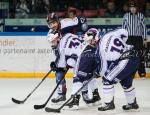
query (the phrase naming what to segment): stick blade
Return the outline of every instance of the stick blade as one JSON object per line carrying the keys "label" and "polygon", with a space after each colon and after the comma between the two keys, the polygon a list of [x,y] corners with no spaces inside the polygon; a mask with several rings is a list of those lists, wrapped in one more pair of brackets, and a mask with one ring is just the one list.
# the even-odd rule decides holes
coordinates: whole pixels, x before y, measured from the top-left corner
{"label": "stick blade", "polygon": [[48,112],[60,113],[60,109],[55,109],[47,107],[46,106],[45,111]]}
{"label": "stick blade", "polygon": [[34,105],[34,109],[41,109],[45,107],[45,104],[41,105]]}
{"label": "stick blade", "polygon": [[14,98],[12,98],[12,101],[17,104],[23,104],[24,102],[25,101],[21,101]]}

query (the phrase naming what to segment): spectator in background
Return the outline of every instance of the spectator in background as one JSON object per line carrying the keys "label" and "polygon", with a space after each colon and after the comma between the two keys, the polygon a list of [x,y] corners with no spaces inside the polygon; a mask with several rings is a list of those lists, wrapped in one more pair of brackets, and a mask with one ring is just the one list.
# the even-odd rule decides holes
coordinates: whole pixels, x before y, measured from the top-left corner
{"label": "spectator in background", "polygon": [[150,2],[146,2],[145,12],[145,16],[148,17],[150,17]]}
{"label": "spectator in background", "polygon": [[68,18],[74,19],[77,15],[77,13],[76,8],[72,7],[69,7],[68,10]]}
{"label": "spectator in background", "polygon": [[28,13],[29,15],[30,11],[28,7],[28,5],[26,1],[27,0],[21,0],[17,3],[16,8],[16,18],[28,18]]}
{"label": "spectator in background", "polygon": [[[136,3],[132,3],[131,5],[130,3],[130,12],[125,14],[123,18],[123,25],[122,23],[123,28],[127,30],[128,32],[129,38],[128,36],[127,44],[132,45],[133,45],[135,50],[139,51],[143,51],[144,47],[144,42],[146,45],[146,28],[144,16],[141,12],[138,11],[138,8]],[[144,79],[146,74],[145,67],[145,63],[144,58],[142,55],[140,58],[140,64],[138,70],[139,76]]]}
{"label": "spectator in background", "polygon": [[32,0],[26,0],[26,1],[28,5],[28,7],[30,11],[31,14],[32,10]]}
{"label": "spectator in background", "polygon": [[130,12],[129,11],[129,5],[127,3],[123,5],[122,12],[121,11],[122,15],[122,16],[126,13]]}
{"label": "spectator in background", "polygon": [[9,18],[15,18],[15,16],[16,10],[15,12],[16,8],[17,0],[13,0],[13,1],[10,0],[9,3]]}
{"label": "spectator in background", "polygon": [[113,18],[117,18],[121,16],[121,15],[117,9],[116,10],[116,5],[114,1],[108,1],[107,6],[106,13],[105,11],[104,17]]}
{"label": "spectator in background", "polygon": [[43,0],[34,0],[33,4],[32,13],[33,13],[35,17],[41,18],[42,17],[46,17],[46,15],[48,12],[48,7],[49,7],[47,3]]}

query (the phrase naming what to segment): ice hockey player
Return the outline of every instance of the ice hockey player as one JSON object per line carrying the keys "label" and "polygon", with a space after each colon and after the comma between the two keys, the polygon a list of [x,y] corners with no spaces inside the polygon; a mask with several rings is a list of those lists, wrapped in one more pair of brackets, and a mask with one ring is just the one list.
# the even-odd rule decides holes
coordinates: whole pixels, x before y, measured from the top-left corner
{"label": "ice hockey player", "polygon": [[[69,34],[71,33],[65,35],[63,39],[61,39],[56,35],[60,35],[58,33],[54,32],[54,34],[49,34],[49,41],[51,41],[52,47],[55,51],[56,57],[56,61],[52,63],[51,64],[51,68],[53,68],[56,72],[56,77],[62,77],[58,79],[60,79],[62,78],[66,71],[64,71],[68,68],[73,68],[75,67],[77,58],[78,58],[83,50],[87,45],[87,43],[81,38],[77,38],[79,37],[73,34]],[[94,98],[92,101],[88,98],[88,87],[84,88],[82,91],[82,95],[83,99],[87,105],[88,104],[97,102],[101,99],[100,98],[96,99],[95,98],[95,94],[98,94],[97,81],[97,79],[96,78],[91,81],[90,86],[92,90],[93,94],[93,98]],[[66,91],[63,90],[62,88],[62,84],[60,84],[60,85],[57,92],[58,92],[58,96],[57,97],[52,99],[52,102],[55,103],[57,103],[66,100]],[[61,92],[65,91],[65,94]],[[58,74],[60,75],[62,76],[58,76]],[[62,72],[61,74],[59,73]]]}
{"label": "ice hockey player", "polygon": [[98,47],[99,58],[101,61],[101,73],[104,75],[103,80],[103,88],[104,100],[104,104],[98,108],[98,111],[104,111],[111,110],[115,109],[114,98],[114,84],[118,83],[119,82],[124,90],[124,91],[127,101],[128,104],[122,106],[123,110],[130,110],[132,109],[137,110],[139,107],[136,101],[135,90],[135,89],[132,84],[133,80],[133,77],[136,72],[139,65],[139,57],[133,55],[133,57],[128,58],[128,56],[124,59],[119,61],[119,59],[124,53],[125,52],[131,49],[131,46],[127,45],[126,42],[128,38],[128,32],[124,29],[117,29],[113,31],[107,33],[102,37]]}
{"label": "ice hockey player", "polygon": [[[51,41],[52,47],[55,50],[56,60],[55,62],[51,63],[51,68],[53,68],[56,72],[56,76],[58,80],[58,76],[59,77],[62,77],[60,79],[65,75],[67,68],[74,68],[76,64],[77,59],[80,55],[83,50],[87,45],[87,43],[81,38],[77,38],[79,37],[73,34],[69,34],[71,33],[65,35],[63,39],[60,39],[57,35],[59,34],[55,32],[53,33],[55,34],[49,34],[49,41]],[[90,86],[92,90],[93,94],[93,101],[89,100],[88,95],[88,87],[84,88],[82,91],[83,100],[84,100],[86,104],[94,103],[100,100],[100,98],[94,98],[98,95],[97,80],[96,78],[92,80]],[[52,99],[52,102],[55,103],[57,103],[66,100],[66,95],[66,91],[63,90],[62,85],[65,81],[63,81],[58,88],[58,95],[57,97]],[[61,93],[64,91],[65,93]],[[62,76],[59,76],[60,75]]]}
{"label": "ice hockey player", "polygon": [[[49,15],[48,13],[47,20],[48,26],[50,29],[48,33],[47,37],[53,45],[52,46],[52,47],[55,51],[56,57],[57,57],[55,62],[52,62],[50,65],[52,68],[57,66],[58,67],[56,68],[61,68],[59,69],[57,69],[56,74],[56,83],[58,83],[65,74],[66,72],[66,67],[62,64],[64,67],[60,67],[57,65],[61,65],[60,64],[56,64],[59,59],[58,59],[60,56],[59,52],[60,52],[60,50],[63,51],[63,49],[59,48],[59,50],[58,50],[56,46],[59,44],[60,40],[61,39],[70,39],[68,38],[67,38],[66,34],[71,33],[75,33],[73,32],[77,29],[75,28],[81,26],[82,28],[82,24],[86,24],[86,19],[85,22],[84,22],[77,18],[73,19],[65,18],[67,19],[59,20],[58,16],[54,13],[50,13]],[[66,83],[65,78],[61,83],[61,84],[58,89],[57,92],[58,92],[58,96],[57,97],[52,99],[51,101],[54,103],[60,102],[61,101],[65,101],[66,99],[66,93],[67,89],[66,87]],[[75,47],[79,44],[75,40],[71,45]],[[57,38],[58,38],[59,35],[59,39],[54,39]],[[61,46],[60,47],[63,45],[61,43]],[[60,60],[59,63],[61,62]],[[66,40],[62,40],[64,41]],[[64,70],[65,68],[65,72]]]}
{"label": "ice hockey player", "polygon": [[74,13],[75,17],[74,15],[74,18],[65,18],[61,20],[59,20],[59,18],[56,13],[52,12],[53,13],[48,14],[47,19],[48,27],[56,30],[61,30],[61,35],[63,36],[64,34],[71,33],[77,35],[77,32],[82,32],[83,34],[86,30],[87,32],[88,27],[87,25],[87,21],[85,17],[79,17],[75,15],[76,13],[75,10],[71,10],[70,12],[74,12],[75,14]]}
{"label": "ice hockey player", "polygon": [[[56,44],[51,47],[55,50],[56,54],[55,52],[57,59],[56,57],[56,61],[51,63],[51,68],[58,67],[56,68],[61,68],[61,69],[57,70],[56,73],[56,79],[57,77],[56,83],[58,83],[65,74],[66,72],[67,71],[62,71],[62,69],[63,68],[66,70],[66,66],[64,65],[67,61],[69,56],[71,59],[71,54],[70,53],[68,57],[67,55],[69,54],[65,54],[64,51],[69,52],[77,52],[73,54],[72,53],[73,58],[77,58],[82,50],[82,48],[87,44],[82,44],[83,40],[82,40],[76,36],[72,34],[67,34],[69,33],[64,34],[64,31],[62,36],[62,30],[66,30],[64,29],[68,27],[66,26],[64,27],[65,23],[64,25],[61,20],[60,22],[58,18],[56,15],[57,14],[52,13],[51,15],[52,16],[48,18],[48,21],[47,21],[50,28],[49,32],[47,36],[47,37],[52,44]],[[65,101],[66,99],[66,83],[65,78],[59,87],[57,93],[58,91],[58,95],[57,97],[52,99],[51,101],[54,103],[57,103],[61,101]],[[97,87],[96,80],[92,80],[91,84],[95,85],[95,87]],[[84,95],[88,94],[88,89],[83,89],[85,90],[83,94]],[[59,65],[61,64],[57,64],[58,62],[60,63],[60,61],[62,66],[63,64],[63,67],[60,67]],[[84,97],[83,98],[86,103],[88,103],[87,102]],[[76,63],[72,61],[71,61],[70,63]],[[61,25],[63,25],[62,28],[61,30]],[[63,55],[59,54],[62,52]],[[54,39],[57,38],[58,38],[59,35],[59,39]],[[68,64],[67,67],[69,67]],[[63,21],[66,22],[68,21]],[[68,46],[66,45],[69,44]],[[56,47],[58,46],[59,48]],[[68,51],[71,50],[73,51]],[[72,27],[74,27],[73,25]],[[63,58],[63,62],[62,60]],[[64,46],[65,45],[67,46]]]}
{"label": "ice hockey player", "polygon": [[[96,48],[96,44],[99,39],[99,33],[97,29],[93,28],[92,28],[88,30],[85,34],[84,38],[83,38],[88,44],[84,49],[80,56],[79,57],[77,61],[76,67],[75,69],[75,73],[73,79],[73,84],[72,95],[74,95],[78,90],[79,89],[81,88],[83,84],[87,82],[94,74],[95,69],[96,69],[98,64],[96,60],[95,54]],[[78,94],[72,99],[73,100],[66,105],[70,107],[68,108],[77,109],[78,109],[79,106],[80,94]],[[98,91],[98,89],[94,88],[92,89],[96,89],[94,90],[93,91],[93,97],[90,101],[90,103],[93,102],[100,101],[100,97]],[[94,87],[94,85],[92,86]]]}

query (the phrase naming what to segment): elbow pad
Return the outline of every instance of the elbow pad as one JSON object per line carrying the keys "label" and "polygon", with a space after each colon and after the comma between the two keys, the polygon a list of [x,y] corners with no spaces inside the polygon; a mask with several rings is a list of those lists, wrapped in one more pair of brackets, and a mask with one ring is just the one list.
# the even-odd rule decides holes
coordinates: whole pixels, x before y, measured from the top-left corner
{"label": "elbow pad", "polygon": [[76,64],[76,60],[72,59],[74,58],[69,58],[67,61],[67,65],[72,68],[74,68]]}

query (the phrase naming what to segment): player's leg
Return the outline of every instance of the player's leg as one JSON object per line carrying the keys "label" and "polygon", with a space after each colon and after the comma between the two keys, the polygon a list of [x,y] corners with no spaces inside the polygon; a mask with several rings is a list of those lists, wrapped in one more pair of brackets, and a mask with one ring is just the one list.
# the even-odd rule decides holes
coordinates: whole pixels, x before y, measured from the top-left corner
{"label": "player's leg", "polygon": [[134,59],[130,59],[129,63],[127,65],[125,71],[126,69],[126,75],[125,73],[126,77],[122,80],[120,81],[122,82],[120,82],[122,86],[124,89],[124,91],[127,101],[128,104],[127,105],[123,105],[123,107],[121,107],[125,110],[129,110],[132,109],[137,110],[139,107],[136,101],[135,90],[135,89],[132,85],[133,80],[133,76],[134,76],[139,66],[139,58],[132,58]]}
{"label": "player's leg", "polygon": [[112,107],[111,109],[111,103],[113,103],[113,94],[114,96],[113,92],[114,90],[112,89],[114,89],[112,85],[112,84],[117,83],[124,80],[125,79],[129,77],[130,77],[131,74],[135,73],[138,67],[139,61],[139,60],[135,58],[133,59],[127,60],[123,60],[119,62],[119,63],[115,65],[115,63],[111,64],[109,68],[108,67],[108,71],[105,74],[103,81],[103,86],[104,86],[103,90],[104,94],[104,101],[106,106],[100,107],[97,109],[100,111],[104,111],[113,109],[116,107]]}
{"label": "player's leg", "polygon": [[103,78],[103,88],[104,100],[104,104],[99,107],[98,110],[100,111],[104,111],[111,110],[115,109],[114,99],[114,95],[115,91],[114,88],[114,84],[118,82],[123,78],[121,77],[125,75],[121,74],[123,73],[122,71],[123,69],[121,68],[125,66],[122,65],[125,65],[129,62],[125,60],[124,60],[120,63],[110,62],[108,69],[105,73],[105,76]]}
{"label": "player's leg", "polygon": [[103,98],[104,102],[100,107],[98,107],[99,112],[100,111],[104,111],[111,110],[115,109],[114,98],[114,93],[115,91],[113,82],[111,82],[104,77],[103,78],[103,82],[102,80],[103,84],[103,90],[104,100]]}
{"label": "player's leg", "polygon": [[[90,100],[88,92],[88,85],[86,85],[82,90],[81,92],[83,100],[86,104],[90,104],[88,102],[88,100]],[[82,83],[84,84],[88,81],[87,80]]]}
{"label": "player's leg", "polygon": [[[73,83],[71,96],[72,96],[81,88],[83,84],[82,77],[80,76],[74,76],[73,79]],[[68,108],[74,109],[78,109],[79,108],[80,94],[76,94],[78,95],[75,95],[73,99],[66,105],[70,107]]]}
{"label": "player's leg", "polygon": [[127,104],[122,106],[123,110],[132,110],[130,109],[138,110],[139,107],[137,103],[135,93],[135,89],[132,85],[133,79],[135,73],[134,73],[132,74],[130,75],[132,76],[129,76],[125,79],[120,82],[124,90],[124,93],[126,97],[127,103]]}
{"label": "player's leg", "polygon": [[92,99],[86,101],[87,105],[89,103],[96,103],[100,101],[101,100],[98,90],[98,82],[97,84],[98,80],[97,82],[98,79],[97,78],[93,78],[89,84],[90,89],[91,87],[92,93]]}
{"label": "player's leg", "polygon": [[[83,85],[87,83],[87,81],[93,76],[83,76],[78,74],[77,76],[73,77],[73,82],[72,95],[74,95]],[[80,94],[79,94],[75,95],[76,96],[72,99],[73,100],[66,105],[70,106],[68,107],[74,109],[78,109],[79,108]],[[88,101],[89,101],[88,90],[88,85],[87,85],[82,89],[82,93],[83,99],[85,102],[85,103],[89,104]]]}
{"label": "player's leg", "polygon": [[[53,103],[57,103],[63,101],[67,100],[66,99],[66,92],[67,90],[66,85],[66,81],[64,78],[58,87],[57,90],[57,96],[51,100]],[[66,72],[64,69],[61,68],[57,70],[56,73],[56,83],[57,83],[65,76]]]}

